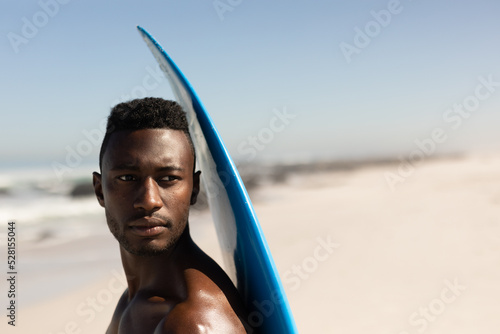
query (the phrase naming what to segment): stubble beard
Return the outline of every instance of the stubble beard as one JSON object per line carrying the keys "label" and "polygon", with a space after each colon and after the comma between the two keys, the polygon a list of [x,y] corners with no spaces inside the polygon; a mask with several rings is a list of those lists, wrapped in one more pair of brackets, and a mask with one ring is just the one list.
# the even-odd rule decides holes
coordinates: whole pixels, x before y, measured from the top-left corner
{"label": "stubble beard", "polygon": [[168,253],[173,249],[183,232],[187,226],[189,211],[187,211],[182,220],[183,224],[175,224],[171,219],[165,219],[170,237],[166,240],[166,244],[162,246],[156,246],[151,243],[142,244],[140,245],[134,245],[126,235],[124,230],[120,229],[119,223],[106,211],[106,217],[110,231],[123,249],[134,255],[142,257],[152,257]]}

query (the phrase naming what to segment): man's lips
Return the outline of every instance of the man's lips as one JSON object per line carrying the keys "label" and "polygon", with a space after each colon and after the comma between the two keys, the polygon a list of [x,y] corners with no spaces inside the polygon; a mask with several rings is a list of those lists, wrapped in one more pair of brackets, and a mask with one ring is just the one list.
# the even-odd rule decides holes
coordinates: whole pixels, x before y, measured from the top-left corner
{"label": "man's lips", "polygon": [[161,220],[154,218],[142,218],[137,220],[136,220],[129,224],[130,231],[135,234],[142,237],[150,237],[155,236],[163,232],[167,229],[167,223]]}
{"label": "man's lips", "polygon": [[167,229],[166,226],[152,226],[148,227],[144,226],[130,226],[131,230],[135,235],[143,237],[152,237],[160,234]]}

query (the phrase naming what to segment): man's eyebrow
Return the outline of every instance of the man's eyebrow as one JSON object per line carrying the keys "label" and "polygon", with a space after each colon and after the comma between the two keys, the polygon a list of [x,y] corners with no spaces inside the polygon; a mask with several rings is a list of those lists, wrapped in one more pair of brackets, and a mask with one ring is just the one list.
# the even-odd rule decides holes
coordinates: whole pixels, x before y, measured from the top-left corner
{"label": "man's eyebrow", "polygon": [[166,166],[156,169],[159,171],[176,171],[183,172],[184,170],[185,169],[179,166],[173,165],[169,165],[171,166]]}

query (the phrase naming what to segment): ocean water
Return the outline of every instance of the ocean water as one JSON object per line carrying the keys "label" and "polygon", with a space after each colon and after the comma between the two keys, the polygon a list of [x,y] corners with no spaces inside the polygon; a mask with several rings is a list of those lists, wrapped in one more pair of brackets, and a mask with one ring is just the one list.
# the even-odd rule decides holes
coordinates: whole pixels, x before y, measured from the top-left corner
{"label": "ocean water", "polygon": [[[93,167],[83,166],[65,173],[62,178],[58,176],[50,166],[4,169],[0,169],[0,243],[6,242],[7,227],[8,221],[16,221],[17,236],[18,243],[35,242],[48,239],[53,241],[73,239],[106,232],[107,228],[104,223],[104,212],[93,195],[91,186]],[[79,190],[78,194],[74,190]]]}
{"label": "ocean water", "polygon": [[[103,208],[99,205],[92,192],[92,176],[93,167],[83,166],[65,174],[60,179],[50,166],[0,169],[0,248],[2,263],[6,263],[6,248],[8,233],[8,221],[14,221],[16,230],[16,269],[18,280],[18,303],[24,308],[75,291],[81,287],[109,274],[111,268],[121,270],[118,246],[107,227]],[[75,189],[80,190],[77,196]]]}

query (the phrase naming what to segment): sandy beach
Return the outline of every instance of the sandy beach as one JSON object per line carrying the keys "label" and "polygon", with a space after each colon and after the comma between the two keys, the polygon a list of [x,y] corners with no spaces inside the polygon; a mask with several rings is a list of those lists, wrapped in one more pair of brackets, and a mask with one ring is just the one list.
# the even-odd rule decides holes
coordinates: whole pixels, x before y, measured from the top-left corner
{"label": "sandy beach", "polygon": [[[458,334],[467,333],[496,334],[500,329],[500,240],[500,155],[483,155],[437,159],[423,162],[401,182],[391,187],[386,178],[387,173],[398,173],[398,164],[363,166],[351,170],[292,173],[279,183],[261,186],[251,192],[251,197],[279,271],[300,333],[385,334]],[[19,294],[33,297],[20,300],[17,312],[16,327],[8,326],[5,315],[0,328],[1,333],[104,333],[118,299],[125,286],[117,245],[103,223],[95,235],[68,242],[51,243],[47,241],[19,245],[19,260],[21,264],[18,285]],[[211,255],[220,262],[215,234],[208,212],[193,212],[191,219],[193,238]]]}

